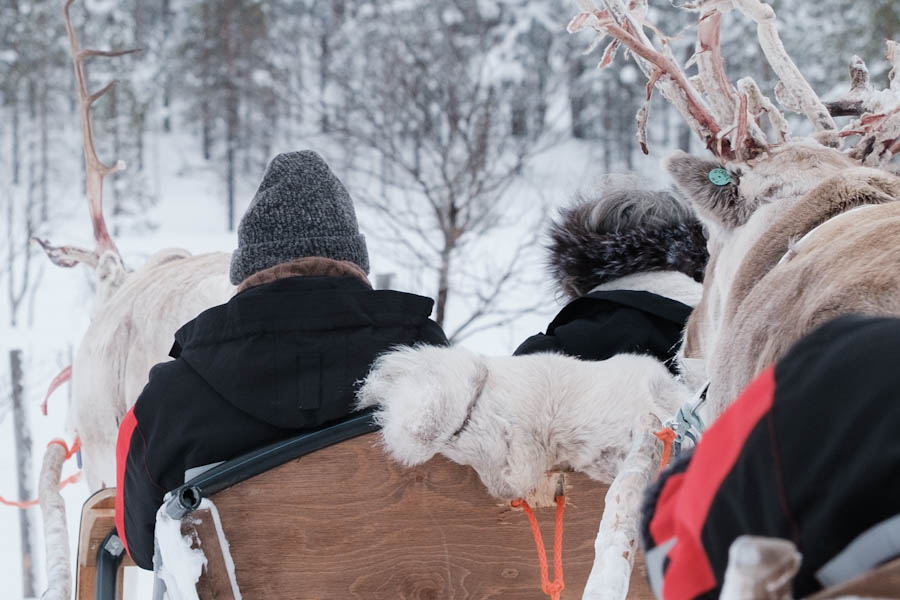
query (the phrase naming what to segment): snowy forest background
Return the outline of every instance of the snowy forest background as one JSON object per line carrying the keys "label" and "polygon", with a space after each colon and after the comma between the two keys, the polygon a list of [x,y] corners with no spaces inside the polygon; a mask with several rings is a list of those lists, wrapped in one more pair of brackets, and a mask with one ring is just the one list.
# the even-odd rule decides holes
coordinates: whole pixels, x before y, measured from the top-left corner
{"label": "snowy forest background", "polygon": [[[703,153],[675,112],[656,96],[650,118],[650,157],[639,153],[633,118],[643,99],[645,80],[620,54],[614,67],[598,73],[599,50],[584,56],[591,35],[567,35],[565,25],[578,10],[573,0],[381,0],[374,2],[339,0],[97,0],[75,3],[71,14],[84,48],[142,48],[141,53],[89,62],[88,75],[93,90],[115,78],[117,85],[94,109],[94,131],[101,160],[124,159],[128,170],[113,176],[105,187],[105,217],[128,265],[134,268],[156,250],[177,245],[194,253],[234,249],[234,230],[269,160],[279,152],[310,148],[320,152],[349,188],[368,242],[375,285],[420,293],[438,300],[434,316],[455,340],[484,353],[509,354],[525,337],[542,329],[560,306],[542,266],[544,221],[579,189],[589,189],[606,173],[635,171],[651,185],[668,186],[658,161],[674,147]],[[80,124],[61,0],[1,0],[0,11],[0,309],[0,496],[10,499],[32,497],[44,444],[52,437],[67,437],[65,391],[51,399],[49,418],[38,408],[50,379],[70,361],[91,316],[92,272],[82,267],[67,271],[53,267],[29,238],[93,246],[84,190]],[[865,58],[876,81],[886,80],[883,39],[900,36],[900,8],[895,0],[775,0],[786,47],[818,93],[826,99],[847,88],[846,64],[853,53]],[[43,585],[39,511],[0,507],[0,575],[6,597],[37,597]],[[752,24],[736,15],[725,15],[723,46],[730,76],[752,75],[768,93],[774,80],[758,49]],[[693,15],[656,0],[649,19],[674,39],[675,54],[686,60],[693,52]],[[86,488],[82,482],[65,490],[73,538]]]}

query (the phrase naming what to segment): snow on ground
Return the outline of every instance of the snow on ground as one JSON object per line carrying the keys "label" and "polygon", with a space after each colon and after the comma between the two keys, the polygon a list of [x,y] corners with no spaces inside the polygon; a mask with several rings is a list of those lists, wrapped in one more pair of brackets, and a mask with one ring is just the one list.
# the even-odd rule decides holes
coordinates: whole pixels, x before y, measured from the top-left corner
{"label": "snow on ground", "polygon": [[[9,386],[8,350],[21,347],[25,358],[27,410],[33,433],[33,486],[35,490],[44,448],[49,440],[59,436],[71,442],[73,435],[66,427],[68,386],[62,387],[50,400],[48,417],[41,416],[40,403],[50,380],[68,364],[89,321],[92,298],[90,272],[85,268],[59,269],[40,257],[34,263],[41,273],[36,295],[20,313],[20,326],[14,330],[8,327],[9,317],[5,303],[0,319],[0,385]],[[159,227],[139,233],[123,233],[115,239],[128,265],[137,266],[153,252],[166,247],[184,247],[194,253],[233,250],[236,234],[226,232],[225,189],[214,166],[201,160],[191,138],[159,134],[149,138],[151,184],[160,201],[147,216]],[[543,202],[553,208],[569,200],[581,182],[590,181],[600,161],[599,150],[587,142],[569,141],[537,156],[510,194],[515,194],[515,202],[534,207]],[[483,332],[466,339],[464,345],[486,354],[509,354],[527,336],[543,330],[560,306],[540,265],[535,264],[532,288],[518,291],[524,298],[543,298],[542,308],[505,327]],[[60,173],[56,186],[67,191],[56,204],[57,224],[51,235],[53,243],[92,245],[87,209],[81,199],[79,163],[72,161],[71,170]],[[5,583],[3,598],[22,599],[18,510],[0,506],[0,581]],[[12,416],[6,404],[0,410],[0,495],[15,500],[16,490]],[[484,264],[528,234],[529,219],[523,219],[484,242]],[[81,505],[88,495],[86,483],[80,482],[64,489],[74,565]],[[365,210],[360,210],[360,227],[368,237],[373,274],[397,270],[380,246],[376,232],[368,231]],[[429,295],[428,282],[398,271],[394,288]],[[258,179],[248,178],[240,181],[238,215],[242,214],[256,187]],[[33,535],[39,579],[38,595],[44,588],[42,533],[36,530]],[[654,160],[641,161],[652,181],[659,176]],[[64,468],[64,477],[76,470],[74,460]],[[40,523],[39,509],[34,507],[34,523]],[[146,586],[148,579],[142,578],[139,585]],[[298,148],[277,148],[282,152]]]}

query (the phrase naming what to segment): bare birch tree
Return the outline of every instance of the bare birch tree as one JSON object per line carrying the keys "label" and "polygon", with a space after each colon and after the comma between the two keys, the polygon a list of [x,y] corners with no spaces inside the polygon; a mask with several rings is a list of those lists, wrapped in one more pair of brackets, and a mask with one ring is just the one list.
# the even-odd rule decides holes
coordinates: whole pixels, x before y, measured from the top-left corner
{"label": "bare birch tree", "polygon": [[[36,226],[37,196],[28,191],[22,217],[17,214],[14,195],[7,190],[6,203],[5,236],[7,240],[5,274],[7,286],[7,298],[10,310],[9,325],[14,328],[19,324],[19,315],[32,283],[32,264],[33,252],[29,242]],[[18,495],[20,502],[32,498],[32,446],[30,425],[25,410],[25,368],[22,348],[10,347],[8,362],[10,371],[10,405],[13,416],[14,446]],[[37,583],[32,541],[34,532],[33,509],[19,511],[20,545],[22,576],[22,593],[25,598],[35,597]]]}
{"label": "bare birch tree", "polygon": [[[21,349],[11,349],[9,355],[12,387],[11,394],[18,489],[19,500],[24,501],[32,498],[33,486],[31,481],[32,463],[32,447],[31,432],[24,406],[24,369]],[[22,563],[22,593],[24,598],[32,598],[36,596],[36,565],[32,541],[33,529],[33,509],[19,510],[20,540],[20,551]]]}
{"label": "bare birch tree", "polygon": [[[535,232],[508,249],[488,240],[512,219],[525,218],[530,209],[509,199],[507,192],[545,140],[542,114],[530,119],[519,103],[512,102],[518,89],[496,71],[498,57],[494,54],[502,39],[501,16],[484,17],[472,6],[470,13],[455,19],[452,11],[437,8],[412,11],[401,8],[390,13],[391,28],[367,27],[361,19],[350,30],[344,56],[331,78],[342,98],[331,120],[332,132],[341,135],[354,171],[364,173],[376,185],[355,185],[353,194],[378,216],[378,223],[369,225],[404,258],[405,266],[424,269],[433,282],[428,290],[436,299],[435,320],[447,329],[452,342],[483,329],[504,324],[534,307],[536,298],[514,298],[518,284],[540,272],[526,263],[537,243],[538,225],[530,228]],[[544,107],[540,99],[529,99],[532,106]],[[490,265],[478,272],[472,266],[477,263]],[[459,308],[448,320],[451,305]]]}

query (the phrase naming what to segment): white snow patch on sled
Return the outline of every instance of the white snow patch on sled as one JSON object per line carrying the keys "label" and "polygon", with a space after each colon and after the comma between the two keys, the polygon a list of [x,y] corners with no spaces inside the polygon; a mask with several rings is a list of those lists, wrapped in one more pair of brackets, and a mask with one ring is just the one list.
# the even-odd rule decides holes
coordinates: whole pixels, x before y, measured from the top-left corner
{"label": "white snow patch on sled", "polygon": [[207,560],[201,549],[192,547],[192,538],[181,534],[181,522],[166,515],[164,503],[157,512],[155,535],[159,550],[160,564],[154,564],[158,576],[165,582],[167,597],[171,600],[199,600],[196,590],[196,586]]}
{"label": "white snow patch on sled", "polygon": [[[165,513],[165,503],[157,512],[155,536],[159,551],[159,563],[154,565],[158,575],[165,583],[168,600],[199,600],[196,589],[197,583],[204,569],[208,564],[208,560],[201,548],[193,548],[195,537],[182,534],[182,521],[174,519]],[[230,553],[230,547],[224,533],[218,511],[214,503],[208,499],[203,499],[194,514],[194,518],[206,510],[211,515],[229,578],[234,600],[242,600],[242,596],[238,587],[235,572],[235,566]],[[198,546],[203,540],[198,540]]]}
{"label": "white snow patch on sled", "polygon": [[207,499],[203,499],[198,510],[208,509],[212,516],[219,543],[226,568],[233,595],[234,600],[242,600],[242,596],[238,586],[237,581],[234,562],[230,552],[230,546],[225,535],[217,508],[211,500]]}

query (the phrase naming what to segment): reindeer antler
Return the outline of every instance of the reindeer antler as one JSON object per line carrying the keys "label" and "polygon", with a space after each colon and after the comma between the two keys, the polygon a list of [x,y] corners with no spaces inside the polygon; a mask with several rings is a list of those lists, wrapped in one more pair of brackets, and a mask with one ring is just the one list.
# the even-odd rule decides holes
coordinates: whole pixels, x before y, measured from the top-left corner
{"label": "reindeer antler", "polygon": [[[569,25],[569,31],[574,33],[588,24],[601,34],[607,34],[614,39],[605,51],[601,67],[609,65],[617,47],[623,44],[632,54],[639,67],[648,79],[647,99],[638,114],[638,134],[643,151],[647,152],[645,129],[649,111],[649,99],[653,88],[657,86],[668,101],[674,105],[691,128],[712,152],[724,160],[742,159],[757,154],[764,149],[761,133],[754,122],[736,118],[737,111],[748,102],[741,99],[724,74],[724,63],[719,46],[719,14],[717,9],[723,0],[707,3],[698,38],[698,50],[695,57],[700,64],[700,78],[695,86],[671,53],[667,38],[645,20],[647,0],[631,0],[627,8],[623,0],[603,0],[606,10],[599,10],[592,0],[578,0],[582,11]],[[661,49],[656,48],[644,31],[644,26],[652,27],[659,38]],[[709,96],[709,103],[703,96],[704,92]]]}
{"label": "reindeer antler", "polygon": [[725,71],[724,60],[721,50],[720,40],[721,12],[715,7],[710,10],[704,12],[700,18],[698,25],[698,36],[696,53],[693,58],[697,62],[700,79],[704,89],[710,98],[711,104],[716,116],[721,122],[730,123],[735,121],[735,109],[738,98],[737,92],[729,80]]}
{"label": "reindeer antler", "polygon": [[66,0],[64,7],[64,16],[71,52],[82,127],[86,178],[85,194],[88,201],[96,247],[91,251],[68,246],[56,247],[43,240],[37,240],[55,265],[66,267],[72,267],[81,261],[95,268],[100,258],[105,252],[112,252],[121,260],[119,252],[107,229],[102,210],[102,201],[103,179],[109,175],[125,169],[125,164],[121,159],[110,166],[103,163],[98,157],[95,149],[92,127],[91,106],[113,87],[115,82],[111,82],[96,92],[89,94],[84,69],[84,63],[87,58],[100,56],[105,57],[116,57],[141,51],[137,49],[117,51],[108,51],[81,49],[70,16],[70,8],[75,0]]}
{"label": "reindeer antler", "polygon": [[860,116],[868,111],[866,105],[873,91],[872,85],[869,78],[869,71],[863,59],[858,56],[854,55],[851,60],[849,67],[851,87],[848,93],[834,101],[826,102],[825,106],[833,117],[846,116]]}
{"label": "reindeer antler", "polygon": [[599,10],[592,0],[578,0],[583,13],[576,16],[569,25],[568,30],[573,33],[589,25],[597,31],[600,39],[606,33],[614,39],[606,48],[600,67],[604,67],[611,63],[617,48],[622,45],[630,50],[638,66],[649,80],[647,100],[638,114],[638,133],[643,150],[647,153],[645,128],[649,110],[649,100],[653,87],[658,87],[665,98],[674,105],[691,128],[707,145],[711,150],[723,155],[731,156],[730,148],[722,146],[718,137],[721,128],[703,98],[691,84],[673,56],[664,37],[660,35],[663,50],[656,49],[643,30],[644,19],[642,14],[633,14],[632,10],[645,13],[646,1],[638,2],[633,0],[627,9],[622,0],[604,0],[605,10]]}
{"label": "reindeer antler", "polygon": [[760,45],[768,62],[780,80],[780,88],[792,101],[784,104],[787,108],[791,103],[811,121],[818,131],[835,130],[836,126],[829,112],[786,51],[778,33],[776,25],[776,15],[771,6],[759,0],[731,0],[732,4],[744,14],[757,23],[757,33]]}
{"label": "reindeer antler", "polygon": [[[676,7],[699,11],[696,52],[682,68],[671,54],[667,38],[646,20],[647,0],[604,0],[605,9],[599,9],[593,0],[576,0],[582,12],[569,23],[570,33],[590,26],[598,33],[589,50],[596,47],[607,34],[612,38],[598,67],[605,68],[611,63],[619,46],[625,46],[648,79],[646,99],[637,116],[638,136],[642,149],[646,154],[646,131],[651,93],[655,86],[676,107],[690,127],[714,154],[724,161],[747,161],[766,151],[770,143],[760,124],[762,116],[766,116],[774,131],[776,145],[784,143],[790,135],[787,120],[751,78],[745,76],[735,87],[727,77],[720,45],[721,18],[724,12],[736,9],[756,23],[759,45],[779,80],[775,88],[775,96],[783,108],[806,115],[816,129],[816,139],[825,144],[840,147],[841,140],[852,135],[862,135],[863,139],[850,151],[850,155],[872,165],[884,163],[900,152],[900,44],[888,40],[887,58],[892,66],[889,89],[878,91],[872,89],[865,64],[856,56],[851,64],[851,91],[843,97],[827,104],[822,102],[787,53],[777,31],[775,10],[762,0],[695,0],[682,3]],[[838,132],[832,115],[854,115],[862,117]],[[659,38],[660,48],[655,47],[643,30],[648,26]],[[683,71],[695,62],[699,74],[691,78]]]}
{"label": "reindeer antler", "polygon": [[900,76],[900,44],[894,41],[886,40],[887,49],[886,56],[892,67],[888,79],[888,87],[877,91],[870,80],[868,68],[863,60],[857,56],[852,57],[849,67],[851,85],[848,92],[836,100],[825,104],[833,116],[855,116],[860,118],[851,121],[837,134],[841,140],[854,136],[862,137],[850,150],[849,155],[871,166],[880,166],[891,160],[895,155],[900,154]]}

